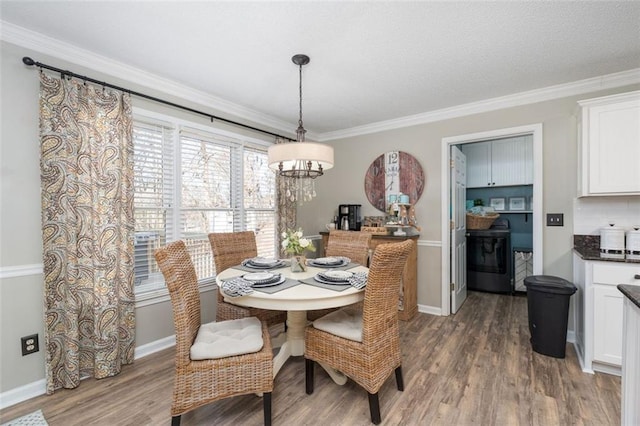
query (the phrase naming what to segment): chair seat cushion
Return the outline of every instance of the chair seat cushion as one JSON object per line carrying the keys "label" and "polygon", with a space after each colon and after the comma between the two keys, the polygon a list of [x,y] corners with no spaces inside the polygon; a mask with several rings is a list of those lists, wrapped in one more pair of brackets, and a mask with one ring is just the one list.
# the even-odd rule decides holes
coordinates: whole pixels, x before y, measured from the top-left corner
{"label": "chair seat cushion", "polygon": [[201,325],[194,343],[190,349],[190,358],[194,360],[215,359],[257,352],[261,350],[263,346],[262,329],[261,321],[254,317],[245,318],[218,322],[213,322]]}
{"label": "chair seat cushion", "polygon": [[358,309],[350,308],[343,308],[328,314],[314,321],[312,327],[352,341],[362,342],[362,328],[363,326],[362,311]]}

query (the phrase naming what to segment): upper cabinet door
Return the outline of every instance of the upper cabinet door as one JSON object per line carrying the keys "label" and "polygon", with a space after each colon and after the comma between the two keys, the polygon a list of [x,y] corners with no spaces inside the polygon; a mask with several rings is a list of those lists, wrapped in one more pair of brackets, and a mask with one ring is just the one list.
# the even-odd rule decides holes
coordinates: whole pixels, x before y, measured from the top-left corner
{"label": "upper cabinet door", "polygon": [[475,188],[491,186],[491,142],[480,142],[476,143],[466,144],[462,146],[462,151],[467,158],[467,188]]}
{"label": "upper cabinet door", "polygon": [[533,140],[531,135],[520,136],[483,142],[464,144],[461,149],[467,158],[467,188],[476,188],[533,184]]}
{"label": "upper cabinet door", "polygon": [[527,160],[527,138],[531,144],[531,136],[520,136],[522,137],[511,138],[492,141],[491,149],[492,151],[492,185],[497,186],[522,185],[533,183],[532,178],[527,182],[527,162],[533,162],[530,156]]}
{"label": "upper cabinet door", "polygon": [[580,166],[578,179],[580,184],[579,192],[580,196],[597,195],[640,195],[640,91],[578,102],[582,109],[581,139],[579,143],[579,162]]}

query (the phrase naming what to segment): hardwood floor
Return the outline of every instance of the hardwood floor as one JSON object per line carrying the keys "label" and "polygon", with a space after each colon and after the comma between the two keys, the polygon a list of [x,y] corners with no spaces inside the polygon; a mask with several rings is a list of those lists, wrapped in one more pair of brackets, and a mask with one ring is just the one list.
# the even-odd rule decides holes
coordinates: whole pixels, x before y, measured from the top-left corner
{"label": "hardwood floor", "polygon": [[[420,314],[408,323],[401,322],[405,392],[397,391],[393,374],[386,382],[380,393],[382,425],[620,425],[620,378],[604,374],[587,375],[581,371],[572,345],[568,345],[566,359],[551,358],[533,352],[530,347],[527,315],[526,298],[470,292],[469,297],[458,314],[449,318]],[[136,361],[115,378],[99,380],[87,379],[75,390],[61,390],[50,396],[41,396],[3,410],[0,414],[1,423],[41,408],[50,425],[169,425],[173,370],[173,350],[169,349]],[[337,386],[320,368],[316,368],[315,393],[306,396],[304,382],[304,359],[289,360],[276,378],[273,396],[273,425],[370,425],[367,393],[349,380],[345,386]],[[262,399],[249,395],[219,401],[183,415],[182,425],[262,425]]]}

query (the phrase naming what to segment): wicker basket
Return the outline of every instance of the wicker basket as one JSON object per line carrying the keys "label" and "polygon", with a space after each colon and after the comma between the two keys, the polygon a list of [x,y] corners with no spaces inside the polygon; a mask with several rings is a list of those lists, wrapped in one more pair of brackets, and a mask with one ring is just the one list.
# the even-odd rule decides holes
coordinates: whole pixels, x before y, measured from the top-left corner
{"label": "wicker basket", "polygon": [[499,217],[499,213],[488,213],[484,216],[474,215],[466,212],[466,228],[472,230],[489,229],[495,220]]}

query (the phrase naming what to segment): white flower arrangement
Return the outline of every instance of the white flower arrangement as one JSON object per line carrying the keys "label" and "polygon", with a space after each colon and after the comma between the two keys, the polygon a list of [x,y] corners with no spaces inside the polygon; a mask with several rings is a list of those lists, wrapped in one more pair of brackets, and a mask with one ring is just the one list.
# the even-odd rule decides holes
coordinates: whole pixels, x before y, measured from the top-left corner
{"label": "white flower arrangement", "polygon": [[315,248],[309,239],[303,237],[303,232],[301,228],[299,228],[295,230],[290,229],[282,233],[282,249],[287,253],[295,255],[301,255],[304,251],[308,250],[314,252]]}

